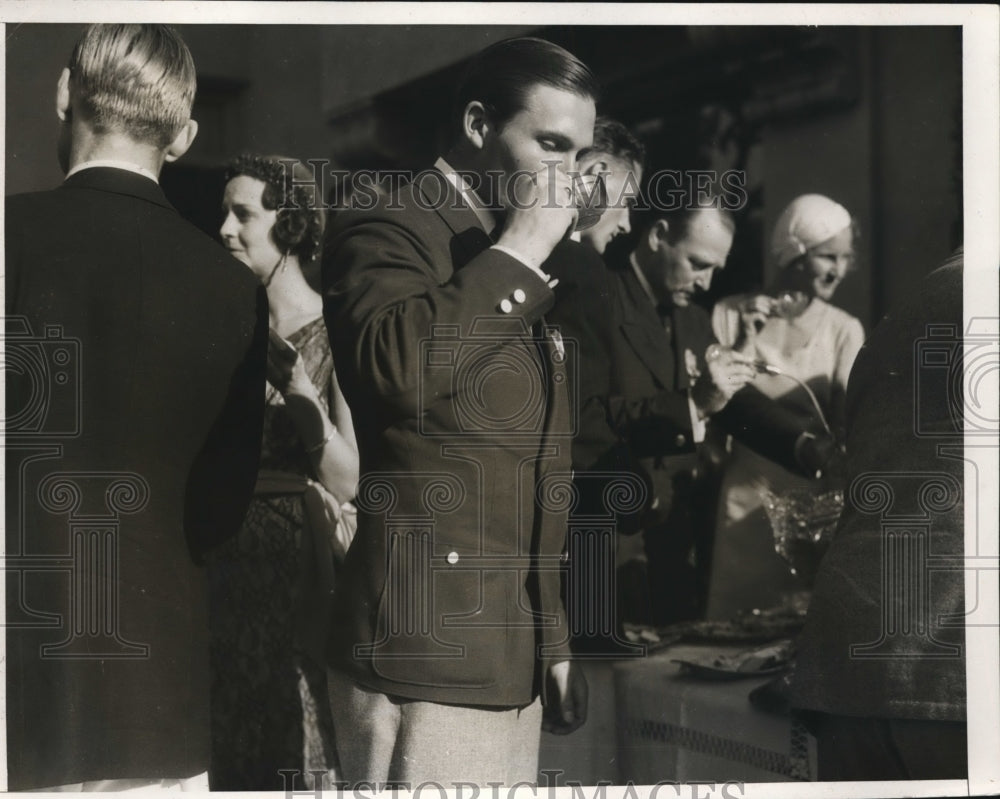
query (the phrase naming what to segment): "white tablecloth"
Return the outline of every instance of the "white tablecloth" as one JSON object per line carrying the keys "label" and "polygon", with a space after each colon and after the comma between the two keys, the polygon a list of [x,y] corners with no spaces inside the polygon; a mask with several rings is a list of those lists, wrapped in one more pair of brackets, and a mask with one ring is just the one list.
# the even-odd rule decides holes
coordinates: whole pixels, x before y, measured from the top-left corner
{"label": "white tablecloth", "polygon": [[645,658],[614,661],[581,661],[590,687],[588,723],[568,737],[543,734],[539,770],[559,773],[540,777],[540,785],[595,784],[600,781],[649,785],[662,781],[769,782],[815,779],[815,756],[812,738],[788,718],[758,711],[748,702],[749,693],[771,677],[748,678],[731,681],[707,681],[680,675],[673,658],[693,658],[715,652],[736,652],[747,647],[720,647],[680,644]]}
{"label": "white tablecloth", "polygon": [[[723,681],[706,680],[680,674],[680,666],[671,659],[688,659],[719,651],[718,647],[678,645],[646,659],[618,663],[614,668],[619,761],[623,778],[638,784],[651,784],[661,781],[716,781],[771,782],[815,779],[815,757],[812,739],[801,726],[789,718],[757,710],[749,702],[750,691],[768,681],[771,676]],[[726,648],[727,653],[741,649]]]}

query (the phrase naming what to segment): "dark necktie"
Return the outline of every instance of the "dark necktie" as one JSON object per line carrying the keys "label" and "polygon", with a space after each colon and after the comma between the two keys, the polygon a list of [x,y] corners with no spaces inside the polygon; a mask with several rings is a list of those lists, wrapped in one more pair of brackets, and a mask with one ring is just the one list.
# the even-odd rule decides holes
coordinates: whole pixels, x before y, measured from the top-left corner
{"label": "dark necktie", "polygon": [[673,308],[669,305],[662,303],[657,306],[657,311],[660,321],[668,340],[672,340],[672,314]]}

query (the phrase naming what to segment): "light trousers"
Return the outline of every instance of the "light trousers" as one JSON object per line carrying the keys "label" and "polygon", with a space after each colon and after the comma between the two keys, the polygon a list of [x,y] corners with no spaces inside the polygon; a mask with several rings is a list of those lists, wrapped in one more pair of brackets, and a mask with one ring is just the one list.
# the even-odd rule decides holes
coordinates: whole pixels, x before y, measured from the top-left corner
{"label": "light trousers", "polygon": [[38,789],[33,792],[200,792],[209,792],[208,776],[207,771],[189,778],[181,779],[115,779],[90,781]]}
{"label": "light trousers", "polygon": [[542,711],[540,698],[523,708],[491,708],[448,705],[393,697],[360,685],[341,672],[328,669],[328,681],[336,747],[342,779],[352,786],[362,783],[407,783],[411,789],[426,783],[452,788],[458,783],[471,783],[475,785],[537,783]]}

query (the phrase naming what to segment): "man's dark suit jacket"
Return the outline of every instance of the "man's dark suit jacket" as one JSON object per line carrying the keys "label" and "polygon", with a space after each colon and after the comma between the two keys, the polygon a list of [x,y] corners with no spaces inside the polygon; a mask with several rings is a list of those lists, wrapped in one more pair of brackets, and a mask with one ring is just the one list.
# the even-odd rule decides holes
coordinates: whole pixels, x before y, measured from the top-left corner
{"label": "man's dark suit jacket", "polygon": [[72,176],[54,191],[11,197],[6,206],[6,301],[7,415],[6,420],[7,738],[10,788],[23,789],[102,779],[188,777],[207,769],[209,761],[208,605],[203,570],[195,565],[209,547],[238,530],[254,487],[262,428],[267,332],[267,300],[248,270],[177,214],[154,181],[125,170],[92,167]]}
{"label": "man's dark suit jacket", "polygon": [[[618,518],[621,532],[643,531],[650,562],[653,623],[664,623],[695,616],[700,612],[698,592],[704,590],[696,573],[683,566],[689,549],[710,530],[713,506],[705,480],[708,463],[700,462],[693,432],[688,393],[698,375],[706,370],[705,351],[715,340],[708,314],[696,304],[669,309],[671,335],[665,332],[664,321],[644,291],[628,260],[606,266],[598,255],[583,245],[573,245],[551,269],[560,280],[559,299],[549,319],[560,326],[564,338],[576,342],[579,367],[578,433],[573,444],[574,467],[577,471],[630,472],[643,478],[648,492],[645,512]],[[802,428],[759,391],[748,389],[740,392],[712,421],[766,455],[794,469],[794,442]]]}
{"label": "man's dark suit jacket", "polygon": [[369,211],[343,211],[323,256],[324,309],[339,378],[354,417],[361,459],[358,529],[337,585],[330,662],[363,684],[391,695],[461,705],[521,706],[539,692],[543,663],[568,654],[559,580],[567,511],[550,494],[569,477],[570,443],[563,357],[550,339],[531,334],[554,298],[546,283],[511,256],[493,248],[477,217],[439,171],[428,171]]}
{"label": "man's dark suit jacket", "polygon": [[[917,290],[876,327],[854,363],[847,393],[847,471],[851,485],[837,531],[818,573],[804,630],[797,643],[798,655],[793,684],[794,704],[800,708],[855,717],[960,721],[966,719],[966,678],[964,648],[964,489],[962,365],[963,307],[962,259],[959,255],[924,279]],[[969,430],[977,430],[976,419],[969,419]]]}

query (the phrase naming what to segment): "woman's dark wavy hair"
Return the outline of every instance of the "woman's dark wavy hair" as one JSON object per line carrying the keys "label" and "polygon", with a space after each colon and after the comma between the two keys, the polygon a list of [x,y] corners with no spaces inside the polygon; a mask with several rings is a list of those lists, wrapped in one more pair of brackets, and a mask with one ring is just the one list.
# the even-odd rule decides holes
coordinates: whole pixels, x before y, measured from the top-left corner
{"label": "woman's dark wavy hair", "polygon": [[278,210],[272,234],[278,248],[285,253],[297,256],[303,265],[315,258],[320,248],[325,220],[320,195],[311,170],[295,159],[281,156],[264,156],[253,154],[243,154],[234,159],[227,167],[224,178],[227,183],[235,177],[246,176],[262,181],[265,185],[262,195],[262,206],[269,210]]}
{"label": "woman's dark wavy hair", "polygon": [[541,84],[589,98],[597,102],[599,93],[598,84],[590,69],[575,56],[564,49],[548,41],[536,38],[525,37],[504,40],[488,47],[473,57],[455,94],[453,114],[458,121],[470,101],[481,101],[496,125],[500,128],[514,115],[525,108],[528,95],[534,86]]}

